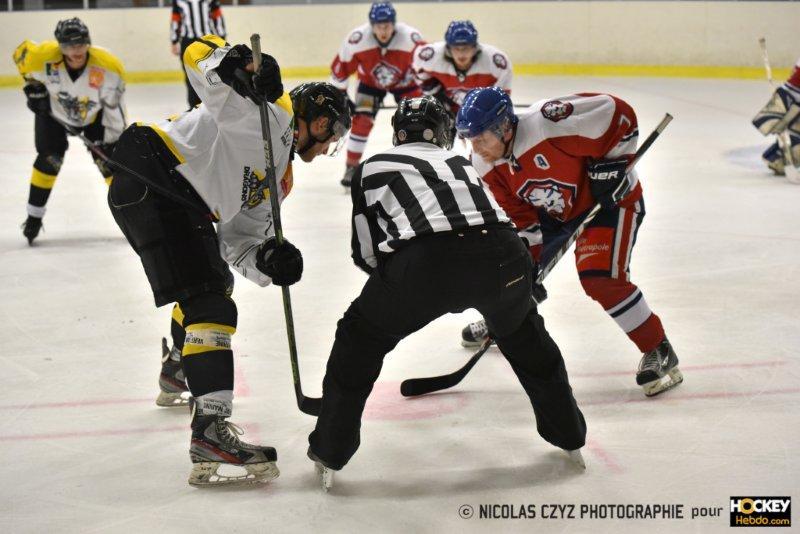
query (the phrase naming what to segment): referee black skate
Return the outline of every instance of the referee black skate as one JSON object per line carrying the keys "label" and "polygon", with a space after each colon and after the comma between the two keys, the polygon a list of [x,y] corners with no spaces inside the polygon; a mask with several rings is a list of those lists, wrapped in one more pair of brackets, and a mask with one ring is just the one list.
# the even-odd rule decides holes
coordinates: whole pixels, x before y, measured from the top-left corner
{"label": "referee black skate", "polygon": [[452,122],[443,106],[432,97],[402,100],[392,120],[395,147],[372,157],[357,167],[352,184],[352,255],[356,264],[370,275],[359,296],[351,304],[338,325],[323,384],[322,406],[315,430],[310,434],[308,456],[315,461],[325,490],[332,486],[333,472],[344,467],[359,447],[361,418],[365,403],[381,370],[383,359],[401,340],[446,313],[474,308],[484,314],[502,351],[531,400],[540,435],[550,443],[567,451],[576,463],[584,465],[579,450],[585,443],[586,424],[571,391],[562,355],[547,331],[531,297],[532,259],[508,219],[466,159],[449,150],[453,140]]}

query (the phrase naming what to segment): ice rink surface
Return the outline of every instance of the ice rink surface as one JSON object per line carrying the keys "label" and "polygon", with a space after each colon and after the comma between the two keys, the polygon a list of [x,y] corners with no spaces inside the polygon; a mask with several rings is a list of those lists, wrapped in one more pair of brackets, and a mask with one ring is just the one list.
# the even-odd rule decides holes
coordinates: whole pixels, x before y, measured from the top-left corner
{"label": "ice rink surface", "polygon": [[[190,469],[187,410],[156,408],[160,337],[169,333],[169,309],[155,309],[140,263],[119,232],[106,206],[106,187],[80,142],[73,138],[44,219],[45,231],[31,248],[20,235],[33,159],[33,118],[19,89],[1,90],[3,192],[0,201],[0,309],[4,326],[2,340],[0,511],[3,532],[518,532],[727,532],[729,496],[791,495],[799,500],[800,313],[800,188],[768,173],[759,156],[768,143],[749,123],[770,93],[764,81],[531,77],[515,79],[513,96],[520,104],[579,91],[611,92],[629,101],[638,113],[642,140],[668,111],[676,118],[639,165],[648,210],[632,259],[632,277],[660,317],[681,360],[685,384],[657,398],[647,400],[633,378],[640,354],[602,309],[582,293],[570,253],[546,282],[550,297],[540,310],[565,356],[574,391],[588,423],[587,471],[578,473],[561,453],[538,437],[529,403],[504,358],[493,348],[458,388],[410,401],[399,396],[399,381],[414,376],[430,376],[458,369],[471,354],[459,345],[460,329],[477,315],[446,316],[401,343],[388,358],[365,413],[361,448],[327,495],[322,494],[305,453],[313,419],[296,410],[279,289],[258,287],[237,276],[238,331],[234,337],[237,382],[233,421],[245,426],[245,440],[276,446],[282,475],[268,486],[199,490],[185,483]],[[305,393],[317,397],[337,321],[366,278],[349,260],[350,200],[338,183],[345,162],[340,158],[295,165],[295,186],[283,209],[285,235],[303,251],[306,268],[302,281],[291,288]],[[683,504],[684,520],[543,519],[544,504],[589,504]],[[184,108],[184,88],[177,85],[131,85],[127,103],[131,120],[157,121]],[[535,505],[536,519],[478,519],[481,504]],[[390,146],[389,112],[381,112],[367,154]],[[721,517],[690,519],[692,507],[721,508]],[[474,507],[473,518],[460,518],[462,504]]]}

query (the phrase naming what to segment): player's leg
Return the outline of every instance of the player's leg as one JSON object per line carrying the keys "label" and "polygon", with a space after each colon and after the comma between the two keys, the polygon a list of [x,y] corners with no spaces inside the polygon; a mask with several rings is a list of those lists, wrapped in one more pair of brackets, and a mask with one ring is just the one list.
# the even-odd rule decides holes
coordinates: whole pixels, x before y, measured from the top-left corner
{"label": "player's leg", "polygon": [[386,91],[365,85],[361,82],[357,89],[355,97],[355,110],[352,122],[352,127],[347,140],[347,148],[346,169],[341,182],[343,186],[349,187],[351,182],[354,169],[359,163],[366,146],[368,137],[373,127],[375,118],[386,95]]}
{"label": "player's leg", "polygon": [[[191,394],[196,401],[192,414],[192,438],[190,454],[194,466],[190,479],[191,484],[204,485],[265,481],[278,475],[274,448],[251,445],[239,441],[240,430],[226,420],[232,412],[233,380],[233,359],[230,339],[236,328],[237,316],[236,306],[226,294],[228,270],[220,256],[216,233],[209,219],[155,193],[124,171],[118,171],[109,189],[109,203],[115,220],[140,258],[158,306],[178,301],[183,314],[182,325],[186,332],[182,353],[182,366]],[[150,144],[134,142],[135,133],[128,130],[120,139],[116,154],[125,165],[152,181],[166,186],[171,178],[159,158],[145,150]],[[237,466],[247,472],[236,476],[226,476],[216,473],[221,464]]]}
{"label": "player's leg", "polygon": [[478,310],[483,313],[500,349],[509,362],[530,400],[536,419],[538,432],[546,441],[569,452],[579,449],[585,445],[586,424],[572,393],[563,358],[556,344],[550,336],[532,300],[530,289],[533,277],[533,266],[528,250],[512,231],[507,231],[507,235],[499,236],[502,247],[500,268],[486,269],[483,278],[495,279],[497,287],[490,298],[479,304]]}
{"label": "player's leg", "polygon": [[22,227],[24,236],[28,239],[29,245],[37,237],[42,227],[42,220],[46,210],[46,205],[61,167],[68,144],[65,129],[51,118],[40,114],[35,114],[35,144],[37,155],[33,165],[27,207],[27,218]]}
{"label": "player's leg", "polygon": [[618,208],[611,210],[602,210],[586,229],[576,243],[575,253],[576,263],[581,283],[587,295],[600,304],[643,354],[637,379],[647,395],[653,395],[675,386],[683,380],[677,367],[678,360],[667,338],[660,319],[649,307],[640,289],[630,281],[630,259],[638,231],[645,214],[644,204],[641,200],[631,208]]}

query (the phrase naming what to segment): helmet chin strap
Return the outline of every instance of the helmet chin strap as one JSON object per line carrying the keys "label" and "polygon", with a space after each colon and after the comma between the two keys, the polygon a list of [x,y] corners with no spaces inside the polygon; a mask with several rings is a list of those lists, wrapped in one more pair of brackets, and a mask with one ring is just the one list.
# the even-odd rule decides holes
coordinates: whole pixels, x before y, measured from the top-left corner
{"label": "helmet chin strap", "polygon": [[311,132],[311,127],[310,123],[306,122],[306,127],[308,134],[308,138],[304,144],[300,147],[296,149],[296,152],[301,155],[305,154],[309,150],[317,143],[325,143],[332,137],[332,133],[328,135],[325,139],[320,139],[314,136]]}

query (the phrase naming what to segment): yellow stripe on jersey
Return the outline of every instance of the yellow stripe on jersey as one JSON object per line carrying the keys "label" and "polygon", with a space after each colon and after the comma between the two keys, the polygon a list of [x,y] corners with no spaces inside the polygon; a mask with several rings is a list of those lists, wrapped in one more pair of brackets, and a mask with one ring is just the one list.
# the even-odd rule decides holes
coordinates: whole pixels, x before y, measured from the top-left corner
{"label": "yellow stripe on jersey", "polygon": [[30,184],[43,189],[52,189],[56,180],[57,176],[53,175],[46,174],[34,168],[32,172]]}
{"label": "yellow stripe on jersey", "polygon": [[182,326],[185,317],[180,305],[176,303],[173,308],[172,313],[172,320],[178,324]]}
{"label": "yellow stripe on jersey", "polygon": [[274,104],[285,110],[291,118],[293,115],[293,109],[292,102],[290,96],[288,92],[284,92],[282,96],[277,100],[276,100]]}
{"label": "yellow stripe on jersey", "polygon": [[138,122],[135,125],[147,127],[153,130],[161,139],[169,150],[176,158],[181,164],[186,162],[185,157],[179,152],[174,143],[167,133],[162,130],[155,124]]}
{"label": "yellow stripe on jersey", "polygon": [[231,335],[235,332],[235,328],[230,326],[216,323],[198,323],[186,326],[186,335],[182,352],[183,357],[214,351],[222,351],[231,349]]}
{"label": "yellow stripe on jersey", "polygon": [[101,47],[95,46],[94,45],[89,47],[89,53],[88,66],[96,66],[115,73],[125,80],[125,72],[122,62],[114,55],[109,51]]}
{"label": "yellow stripe on jersey", "polygon": [[63,56],[57,42],[55,41],[45,41],[39,44],[29,40],[24,40],[16,49],[13,54],[14,61],[21,75],[26,76],[35,72],[44,71],[46,63],[58,62],[63,60]]}
{"label": "yellow stripe on jersey", "polygon": [[210,56],[216,48],[228,45],[221,37],[213,35],[205,35],[199,40],[194,42],[185,49],[183,56],[183,61],[186,66],[200,72],[198,63]]}

